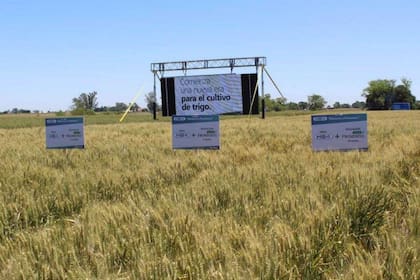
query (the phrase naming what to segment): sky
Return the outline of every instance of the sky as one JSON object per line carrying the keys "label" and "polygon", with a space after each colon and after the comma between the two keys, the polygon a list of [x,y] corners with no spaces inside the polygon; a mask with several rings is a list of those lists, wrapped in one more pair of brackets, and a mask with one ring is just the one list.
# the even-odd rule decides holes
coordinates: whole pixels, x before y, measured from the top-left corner
{"label": "sky", "polygon": [[[99,106],[113,106],[117,102],[129,103],[138,94],[137,104],[145,107],[145,94],[153,90],[153,75],[150,71],[150,63],[191,60],[263,56],[267,57],[267,69],[289,102],[306,101],[309,95],[320,94],[331,105],[336,102],[349,103],[364,99],[361,94],[371,80],[409,78],[412,82],[412,94],[420,100],[420,0],[388,0],[268,0],[156,1],[124,0],[115,1],[79,0],[66,1],[48,0],[0,0],[0,112],[14,108],[47,111],[69,110],[73,98],[83,93],[97,91]],[[274,98],[281,97],[266,77],[264,90]],[[178,72],[166,72],[165,77],[183,75]],[[227,73],[227,68],[216,73]],[[187,72],[194,75],[207,73]]]}

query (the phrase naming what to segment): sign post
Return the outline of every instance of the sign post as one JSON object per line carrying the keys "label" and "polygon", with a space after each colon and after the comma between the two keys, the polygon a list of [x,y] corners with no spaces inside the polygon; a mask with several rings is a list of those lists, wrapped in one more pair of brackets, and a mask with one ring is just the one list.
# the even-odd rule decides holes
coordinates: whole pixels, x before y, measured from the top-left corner
{"label": "sign post", "polygon": [[367,127],[367,114],[343,114],[341,115],[314,115],[311,117],[312,125],[312,147],[314,151],[339,150],[337,151],[360,150],[368,150]]}
{"label": "sign post", "polygon": [[76,148],[83,149],[85,145],[84,144],[84,122],[82,117],[78,117],[74,118],[49,118],[45,119],[46,131],[46,149],[65,149]]}
{"label": "sign post", "polygon": [[219,115],[195,116],[178,116],[174,115],[172,118],[172,141],[173,149],[220,149],[219,119]]}

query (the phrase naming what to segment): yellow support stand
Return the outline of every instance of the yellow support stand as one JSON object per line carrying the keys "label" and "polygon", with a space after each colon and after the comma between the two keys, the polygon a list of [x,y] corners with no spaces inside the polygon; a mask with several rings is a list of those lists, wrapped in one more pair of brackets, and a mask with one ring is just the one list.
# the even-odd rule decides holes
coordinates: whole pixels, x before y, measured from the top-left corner
{"label": "yellow support stand", "polygon": [[123,122],[127,115],[130,110],[140,95],[142,91],[141,89],[139,92],[133,99],[130,103],[127,109],[123,115],[120,119],[119,121],[120,123]]}

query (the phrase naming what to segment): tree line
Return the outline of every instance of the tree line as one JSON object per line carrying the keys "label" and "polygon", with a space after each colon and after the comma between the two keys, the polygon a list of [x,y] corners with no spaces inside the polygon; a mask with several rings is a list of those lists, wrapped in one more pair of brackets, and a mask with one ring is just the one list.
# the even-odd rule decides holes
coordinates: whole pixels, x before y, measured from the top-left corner
{"label": "tree line", "polygon": [[[344,108],[352,108],[372,110],[387,110],[391,109],[393,103],[409,103],[411,109],[420,109],[420,102],[416,101],[416,97],[412,94],[411,89],[412,81],[402,77],[400,84],[396,85],[396,80],[380,79],[370,81],[367,86],[363,91],[362,96],[365,97],[365,101],[357,101],[351,104],[336,102],[332,106],[326,107],[331,109]],[[289,102],[284,98],[278,98],[272,99],[270,94],[266,94],[264,100],[265,98],[266,111],[297,110],[317,110],[324,109],[327,103],[323,97],[319,94],[309,95],[307,101],[301,101],[297,103],[293,102]]]}
{"label": "tree line", "polygon": [[[272,111],[295,110],[320,110],[326,108],[327,103],[325,99],[321,95],[317,94],[310,95],[306,101],[293,102],[289,102],[284,98],[278,98],[272,99],[270,94],[266,94],[264,97],[265,103],[265,107],[267,111]],[[351,104],[335,102],[333,106],[328,106],[327,108],[331,109],[346,108],[352,108],[363,109],[366,107],[366,103],[362,101],[357,101]]]}
{"label": "tree line", "polygon": [[[287,102],[285,98],[278,98],[272,99],[269,93],[264,96],[266,110],[269,111],[296,110],[319,110],[324,108],[327,103],[321,95],[315,94],[308,96],[308,101],[302,101],[297,103],[293,102]],[[96,112],[121,112],[126,111],[129,105],[118,101],[115,105],[110,107],[106,106],[99,107],[97,101],[98,95],[96,91],[88,93],[83,93],[78,97],[73,99],[72,114],[76,115],[83,114],[93,114]],[[365,108],[365,102],[358,101],[350,105],[348,104],[341,104],[337,102],[334,104],[334,108]],[[142,110],[151,112],[153,109],[153,103],[156,102],[153,92],[149,92],[145,97],[147,107]],[[140,107],[135,103],[131,107],[131,111],[137,111]],[[159,104],[156,105],[158,112],[161,108]],[[261,104],[261,96],[260,98],[260,106]]]}
{"label": "tree line", "polygon": [[[363,91],[362,95],[366,101],[357,101],[351,104],[336,102],[331,106],[326,107],[331,109],[344,108],[349,108],[375,110],[387,110],[391,109],[393,103],[400,102],[409,103],[411,109],[420,109],[420,101],[417,101],[415,96],[411,92],[412,81],[403,77],[397,85],[396,80],[386,79],[371,80]],[[98,93],[95,91],[87,93],[82,93],[77,97],[73,98],[72,102],[71,111],[72,115],[80,115],[93,114],[96,112],[122,112],[126,111],[130,104],[120,102],[116,102],[114,106],[98,106]],[[319,94],[313,94],[309,96],[306,101],[293,102],[289,102],[284,98],[272,98],[270,94],[265,94],[264,98],[266,111],[297,110],[317,110],[324,109],[327,103],[324,97]],[[151,112],[153,109],[153,103],[157,102],[157,111],[161,108],[154,96],[153,91],[145,95],[146,108],[140,108],[137,103],[132,104],[131,111],[147,111]],[[11,110],[0,112],[0,114],[5,114],[12,113],[16,114],[21,113],[31,113],[31,111],[24,109],[14,108]],[[261,104],[261,96],[260,98],[260,106]],[[32,112],[40,112],[36,110]]]}

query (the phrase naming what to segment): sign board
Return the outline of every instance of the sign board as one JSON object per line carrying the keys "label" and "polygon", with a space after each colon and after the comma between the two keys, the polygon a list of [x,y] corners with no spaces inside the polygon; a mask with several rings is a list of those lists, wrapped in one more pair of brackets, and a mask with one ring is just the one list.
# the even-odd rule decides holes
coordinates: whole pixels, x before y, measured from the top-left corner
{"label": "sign board", "polygon": [[62,149],[77,148],[84,149],[84,123],[82,117],[78,117],[76,118],[49,118],[45,119],[46,131],[46,145],[47,149]]}
{"label": "sign board", "polygon": [[210,115],[233,114],[258,114],[258,102],[252,103],[254,96],[254,91],[256,87],[255,100],[258,101],[257,74],[220,74],[218,75],[186,76],[162,78],[161,81],[162,105],[162,112],[164,116],[181,115],[187,116],[194,115]]}
{"label": "sign board", "polygon": [[178,116],[174,115],[172,118],[172,141],[173,149],[220,149],[219,121],[219,115],[199,116]]}
{"label": "sign board", "polygon": [[314,115],[311,117],[312,123],[312,147],[314,151],[337,150],[343,151],[352,150],[368,150],[367,127],[367,114],[343,114],[341,115]]}

